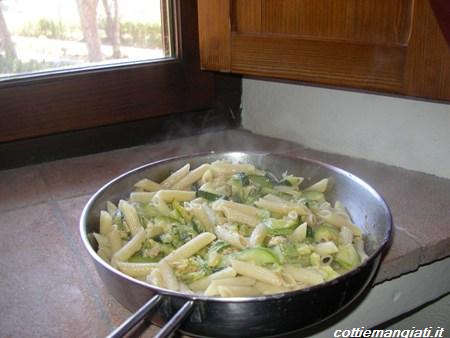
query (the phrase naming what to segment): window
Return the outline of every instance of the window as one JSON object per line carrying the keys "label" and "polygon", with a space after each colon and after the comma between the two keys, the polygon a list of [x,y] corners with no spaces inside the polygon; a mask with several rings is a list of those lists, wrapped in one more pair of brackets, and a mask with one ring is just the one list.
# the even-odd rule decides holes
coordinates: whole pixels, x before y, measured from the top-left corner
{"label": "window", "polygon": [[[121,60],[112,67],[97,64],[92,67],[83,67],[67,72],[40,73],[36,76],[21,76],[0,82],[0,142],[5,142],[68,131],[94,127],[147,118],[177,112],[194,111],[211,107],[214,99],[214,79],[211,73],[200,71],[199,60],[196,0],[161,0],[163,23],[161,27],[162,35],[165,39],[161,42],[165,58],[151,61],[134,61]],[[3,5],[11,1],[0,0]],[[167,36],[174,37],[168,43]],[[134,0],[126,3],[133,3],[138,0]]]}
{"label": "window", "polygon": [[171,32],[172,12],[170,8],[171,3],[166,0],[135,0],[131,1],[117,0],[2,0],[0,4],[0,41],[4,41],[0,53],[0,80],[6,80],[19,76],[39,75],[50,71],[57,72],[84,67],[105,67],[130,62],[145,62],[174,56]]}

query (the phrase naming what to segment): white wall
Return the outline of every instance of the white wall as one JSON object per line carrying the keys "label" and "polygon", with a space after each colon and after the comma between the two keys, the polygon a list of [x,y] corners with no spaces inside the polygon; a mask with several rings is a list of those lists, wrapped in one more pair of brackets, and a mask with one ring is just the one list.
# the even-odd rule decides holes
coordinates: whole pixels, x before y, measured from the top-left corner
{"label": "white wall", "polygon": [[293,141],[314,149],[373,160],[405,168],[429,173],[450,179],[450,105],[446,104],[355,92],[249,79],[243,79],[242,120],[243,127],[255,133]]}
{"label": "white wall", "polygon": [[[243,79],[242,120],[243,127],[253,132],[296,142],[310,148],[367,159],[433,174],[450,179],[450,105],[378,95],[258,80]],[[449,317],[450,295],[394,324],[390,328],[426,327],[443,323]]]}

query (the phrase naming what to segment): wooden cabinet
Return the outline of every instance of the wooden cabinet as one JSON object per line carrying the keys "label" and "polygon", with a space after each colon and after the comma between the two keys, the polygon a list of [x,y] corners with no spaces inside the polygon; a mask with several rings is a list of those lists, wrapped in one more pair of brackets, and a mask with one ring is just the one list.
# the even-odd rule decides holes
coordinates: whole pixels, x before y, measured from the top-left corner
{"label": "wooden cabinet", "polygon": [[204,69],[300,81],[328,85],[349,87],[437,99],[450,100],[450,49],[445,40],[428,0],[198,0],[199,28],[201,65]]}

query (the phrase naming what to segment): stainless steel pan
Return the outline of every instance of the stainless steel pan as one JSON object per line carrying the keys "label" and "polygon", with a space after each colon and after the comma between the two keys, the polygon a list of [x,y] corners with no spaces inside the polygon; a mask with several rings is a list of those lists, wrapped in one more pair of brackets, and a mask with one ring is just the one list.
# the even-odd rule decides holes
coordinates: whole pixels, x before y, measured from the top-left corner
{"label": "stainless steel pan", "polygon": [[[392,235],[392,218],[389,208],[381,196],[365,182],[348,172],[327,164],[307,159],[262,152],[229,152],[225,153],[212,153],[180,157],[154,162],[126,173],[111,181],[98,191],[88,202],[83,211],[80,222],[80,231],[83,242],[109,292],[125,307],[133,312],[140,309],[136,314],[114,332],[111,336],[121,336],[137,322],[153,310],[152,322],[160,326],[166,324],[157,337],[168,336],[179,324],[181,332],[194,336],[217,337],[251,337],[272,336],[305,328],[324,320],[340,311],[349,304],[368,287],[380,262],[383,250],[387,247]],[[339,199],[346,205],[355,223],[362,226],[366,241],[365,249],[370,258],[356,269],[329,282],[305,289],[279,294],[257,297],[226,298],[189,295],[152,286],[132,278],[113,268],[102,260],[95,252],[95,243],[90,243],[88,234],[98,230],[99,214],[108,200],[117,202],[121,198],[128,196],[135,182],[142,178],[149,178],[158,181],[188,162],[194,167],[202,163],[214,161],[218,159],[225,159],[253,164],[269,171],[280,177],[285,171],[314,182],[326,177],[332,182],[333,187],[327,194],[327,199],[332,202]]]}

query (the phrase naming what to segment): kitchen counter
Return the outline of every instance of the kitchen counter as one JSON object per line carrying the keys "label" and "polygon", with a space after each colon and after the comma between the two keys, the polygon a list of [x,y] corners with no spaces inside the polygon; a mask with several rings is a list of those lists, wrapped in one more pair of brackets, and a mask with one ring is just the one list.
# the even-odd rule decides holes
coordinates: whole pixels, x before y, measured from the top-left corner
{"label": "kitchen counter", "polygon": [[[78,222],[82,210],[89,197],[99,188],[117,175],[148,162],[177,155],[207,151],[240,150],[263,150],[307,157],[327,162],[352,172],[373,186],[386,200],[392,210],[395,226],[394,240],[376,276],[375,283],[380,286],[432,263],[450,256],[450,180],[365,160],[311,150],[293,143],[256,135],[237,129],[211,133],[86,156],[52,162],[0,172],[0,272],[0,337],[89,337],[104,336],[131,314],[108,294],[79,238]],[[134,332],[135,336],[147,329],[144,335],[149,337],[158,330],[144,323]]]}

